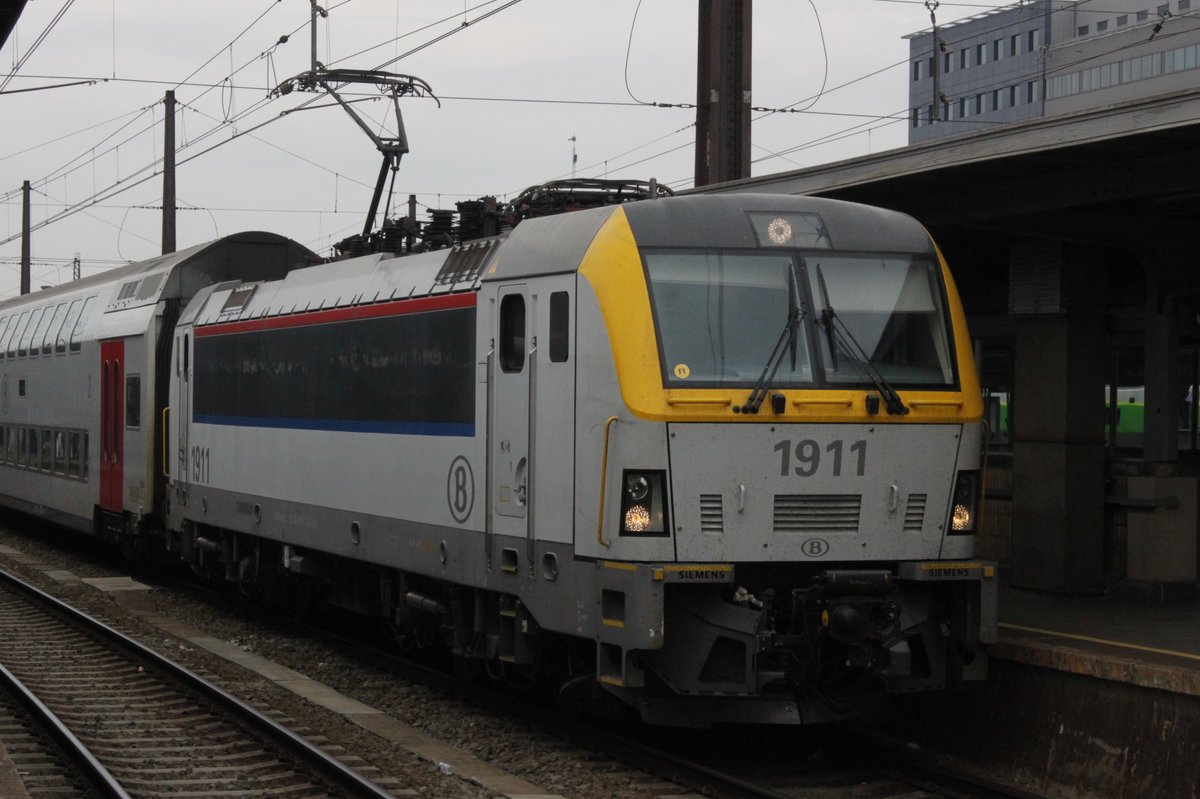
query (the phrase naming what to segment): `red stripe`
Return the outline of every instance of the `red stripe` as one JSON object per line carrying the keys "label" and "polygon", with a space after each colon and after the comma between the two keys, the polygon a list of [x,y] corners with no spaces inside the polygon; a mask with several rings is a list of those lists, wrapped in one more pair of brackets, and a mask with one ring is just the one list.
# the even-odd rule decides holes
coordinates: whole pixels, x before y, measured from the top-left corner
{"label": "red stripe", "polygon": [[193,334],[197,337],[278,329],[443,310],[472,307],[477,305],[475,292],[453,294],[394,301],[368,305],[304,312],[274,317],[225,323],[212,324],[196,328]]}

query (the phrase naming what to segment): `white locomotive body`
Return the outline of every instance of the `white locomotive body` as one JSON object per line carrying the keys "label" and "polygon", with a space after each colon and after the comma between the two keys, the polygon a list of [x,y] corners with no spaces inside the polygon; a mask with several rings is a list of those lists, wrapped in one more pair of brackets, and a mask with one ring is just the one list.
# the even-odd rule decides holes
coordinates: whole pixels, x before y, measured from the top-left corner
{"label": "white locomotive body", "polygon": [[[726,195],[639,202],[526,221],[507,235],[402,258],[377,255],[298,268],[303,248],[273,239],[254,250],[238,238],[134,267],[121,276],[0,305],[0,329],[35,305],[77,320],[79,347],[66,335],[63,354],[4,358],[4,429],[26,453],[1,470],[0,496],[14,506],[120,537],[157,540],[198,569],[260,588],[318,591],[334,604],[384,618],[400,635],[445,643],[464,661],[502,672],[602,687],[657,723],[704,724],[725,721],[792,723],[838,717],[873,692],[933,689],[987,674],[982,644],[995,636],[995,566],[973,559],[982,408],[962,310],[947,269],[925,231],[903,215],[844,203],[780,196]],[[10,383],[19,378],[27,391],[53,384],[69,409],[10,398]],[[20,432],[55,442],[34,468]],[[92,295],[95,309],[71,316]]]}

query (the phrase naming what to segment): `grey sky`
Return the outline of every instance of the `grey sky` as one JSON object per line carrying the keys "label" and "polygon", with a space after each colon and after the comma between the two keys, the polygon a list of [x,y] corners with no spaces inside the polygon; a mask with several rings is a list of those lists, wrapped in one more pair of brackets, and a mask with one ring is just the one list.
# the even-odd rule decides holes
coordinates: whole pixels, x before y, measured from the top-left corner
{"label": "grey sky", "polygon": [[[159,253],[161,176],[112,194],[158,171],[162,150],[162,93],[192,75],[175,93],[184,107],[178,120],[179,205],[180,248],[241,230],[263,229],[291,236],[320,252],[360,228],[380,160],[370,141],[339,108],[326,107],[279,115],[314,96],[267,97],[267,88],[309,67],[308,0],[76,0],[7,86],[7,91],[85,79],[101,80],[90,85],[0,95],[0,197],[4,204],[0,240],[20,235],[20,181],[33,181],[35,226],[99,194],[103,202],[34,231],[34,287],[70,279],[70,259],[78,252],[86,274]],[[626,89],[626,49],[637,0],[524,0],[388,67],[426,80],[443,101],[402,100],[411,151],[402,162],[396,185],[399,199],[413,192],[426,207],[452,207],[453,201],[490,194],[508,198],[530,184],[571,175],[571,141],[575,135],[579,176],[652,177],[676,186],[691,185],[693,109],[636,107]],[[928,25],[928,10],[919,2],[864,0],[755,0],[753,104],[777,109],[818,94],[826,68],[814,4],[828,51],[826,91],[807,113],[773,115],[753,124],[755,175],[848,158],[905,144],[907,34]],[[423,0],[327,0],[330,24],[319,26],[319,58],[328,65],[370,69],[505,4]],[[696,0],[643,0],[629,51],[628,87],[638,101],[694,103]],[[9,72],[65,4],[65,0],[30,0],[14,34],[0,53],[0,71]],[[20,239],[0,245],[0,297],[16,293]],[[939,22],[984,11],[979,4],[942,4]],[[378,125],[388,117],[389,103],[377,99],[357,106]],[[491,98],[589,101],[621,105],[529,103],[464,98]],[[449,16],[451,20],[394,42],[388,41]]]}

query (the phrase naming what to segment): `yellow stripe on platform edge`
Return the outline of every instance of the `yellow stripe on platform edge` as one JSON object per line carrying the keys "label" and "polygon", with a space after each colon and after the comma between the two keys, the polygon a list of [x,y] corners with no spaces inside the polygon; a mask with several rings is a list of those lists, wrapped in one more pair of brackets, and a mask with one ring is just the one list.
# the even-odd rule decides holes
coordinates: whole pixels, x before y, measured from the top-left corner
{"label": "yellow stripe on platform edge", "polygon": [[1167,649],[1147,646],[1077,634],[1032,627],[1009,623],[1000,622],[998,626],[1002,628],[1018,631],[1053,636],[1067,639],[1099,644],[1113,647],[1183,658],[1200,662],[1200,654],[1193,654]]}

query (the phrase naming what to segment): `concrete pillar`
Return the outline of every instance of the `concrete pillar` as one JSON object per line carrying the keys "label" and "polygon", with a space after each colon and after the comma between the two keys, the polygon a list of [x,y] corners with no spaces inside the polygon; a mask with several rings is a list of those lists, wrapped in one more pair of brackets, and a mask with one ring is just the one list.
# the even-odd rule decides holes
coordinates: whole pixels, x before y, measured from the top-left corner
{"label": "concrete pillar", "polygon": [[1103,326],[1100,314],[1078,314],[1020,318],[1017,323],[1012,422],[1013,452],[1012,572],[1014,584],[1039,590],[1069,593],[1099,592],[1104,587],[1104,379]]}
{"label": "concrete pillar", "polygon": [[1144,370],[1145,378],[1143,455],[1147,462],[1172,462],[1178,460],[1178,411],[1180,395],[1176,390],[1176,374],[1179,357],[1177,324],[1172,308],[1164,312],[1147,313],[1145,328]]}

